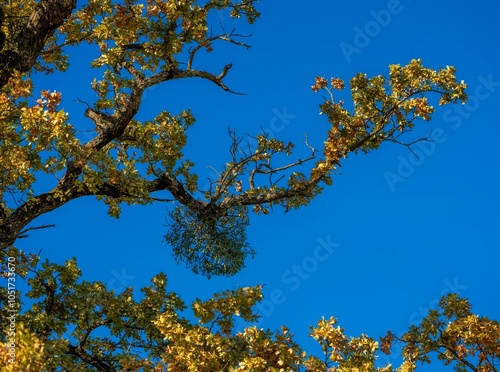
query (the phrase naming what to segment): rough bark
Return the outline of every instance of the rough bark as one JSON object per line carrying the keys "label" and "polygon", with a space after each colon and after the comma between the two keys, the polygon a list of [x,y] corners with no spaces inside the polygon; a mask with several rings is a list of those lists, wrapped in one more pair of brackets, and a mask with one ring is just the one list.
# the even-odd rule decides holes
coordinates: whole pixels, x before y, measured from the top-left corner
{"label": "rough bark", "polygon": [[[7,217],[0,216],[0,249],[4,249],[13,244],[23,234],[23,230],[28,224],[41,215],[52,211],[73,200],[83,196],[107,196],[115,198],[128,197],[123,190],[112,185],[105,184],[96,192],[91,192],[81,187],[78,192],[74,183],[80,177],[89,158],[81,157],[70,162],[67,167],[65,175],[61,179],[55,189],[47,193],[39,195],[28,200]],[[127,126],[137,113],[140,107],[144,91],[149,87],[170,80],[195,77],[207,79],[224,89],[225,87],[221,80],[229,68],[226,66],[222,74],[217,76],[204,72],[202,74],[198,71],[174,69],[161,72],[146,79],[138,72],[131,69],[131,73],[135,78],[135,82],[124,109],[120,113],[118,117],[112,117],[89,108],[85,115],[97,124],[107,128],[83,146],[93,151],[100,151],[108,144],[123,134]],[[178,180],[167,175],[163,175],[157,179],[149,182],[148,189],[150,193],[162,190],[168,190],[180,203],[199,211],[205,207],[204,203],[192,197]]]}
{"label": "rough bark", "polygon": [[19,33],[15,35],[13,44],[7,49],[0,53],[0,87],[4,87],[15,69],[23,73],[29,71],[35,64],[38,57],[46,44],[48,39],[54,34],[55,30],[63,24],[67,18],[71,15],[77,4],[77,0],[41,0],[36,6]]}
{"label": "rough bark", "polygon": [[96,357],[87,353],[84,349],[79,346],[70,345],[69,347],[68,354],[76,357],[82,361],[95,368],[99,371],[111,372],[116,371],[114,368],[103,362],[103,361]]}

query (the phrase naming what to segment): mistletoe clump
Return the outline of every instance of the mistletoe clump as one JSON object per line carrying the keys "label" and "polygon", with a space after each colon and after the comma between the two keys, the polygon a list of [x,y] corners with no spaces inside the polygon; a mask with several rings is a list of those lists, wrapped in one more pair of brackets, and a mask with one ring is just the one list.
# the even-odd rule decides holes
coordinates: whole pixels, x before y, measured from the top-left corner
{"label": "mistletoe clump", "polygon": [[245,230],[249,223],[249,218],[246,208],[240,206],[227,210],[208,205],[200,210],[194,210],[184,206],[177,206],[170,214],[170,228],[165,237],[165,241],[172,246],[174,256],[178,262],[183,262],[196,273],[199,273],[208,277],[212,275],[234,275],[244,267],[245,258],[249,255],[255,255],[248,243]]}

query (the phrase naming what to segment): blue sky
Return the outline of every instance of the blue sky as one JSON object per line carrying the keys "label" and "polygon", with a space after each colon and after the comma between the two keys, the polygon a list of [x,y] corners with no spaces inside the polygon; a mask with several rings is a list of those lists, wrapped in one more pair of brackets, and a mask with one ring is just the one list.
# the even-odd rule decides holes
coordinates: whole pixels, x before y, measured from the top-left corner
{"label": "blue sky", "polygon": [[[248,231],[249,240],[258,255],[235,277],[206,279],[173,262],[170,249],[161,240],[166,231],[166,204],[125,208],[119,221],[107,217],[105,206],[90,199],[78,200],[39,219],[36,223],[56,223],[56,228],[33,232],[30,238],[19,242],[19,247],[36,253],[42,247],[43,256],[61,262],[76,255],[86,280],[101,280],[117,291],[131,285],[138,290],[157,272],[167,272],[171,291],[177,291],[188,303],[195,298],[208,298],[212,293],[241,285],[265,284],[261,326],[273,329],[286,324],[306,350],[317,351],[307,336],[310,326],[322,316],[335,316],[350,335],[368,334],[376,339],[390,328],[395,334],[406,330],[412,322],[422,319],[422,313],[435,306],[439,296],[452,291],[469,298],[476,312],[500,320],[498,264],[500,260],[499,197],[500,182],[498,156],[500,85],[500,5],[493,1],[454,1],[406,0],[341,2],[322,0],[312,2],[276,0],[260,3],[261,18],[251,27],[239,23],[241,34],[250,34],[251,50],[223,45],[198,65],[216,73],[227,63],[234,63],[226,82],[233,90],[248,93],[244,96],[232,95],[204,81],[175,81],[148,91],[140,117],[150,117],[150,112],[161,107],[175,113],[190,107],[198,122],[189,131],[189,143],[184,153],[195,163],[202,181],[212,176],[209,166],[219,170],[229,158],[227,127],[255,135],[261,127],[270,129],[276,138],[295,141],[299,149],[305,131],[319,148],[328,130],[327,120],[319,115],[318,106],[323,98],[309,89],[317,75],[341,77],[347,80],[356,73],[387,74],[389,63],[407,64],[412,58],[421,58],[426,67],[456,66],[458,79],[467,81],[470,100],[466,106],[439,108],[432,122],[423,124],[420,134],[435,128],[436,142],[418,150],[422,156],[417,160],[406,148],[389,144],[370,154],[353,156],[345,160],[332,186],[307,207],[285,214],[279,209],[267,216],[253,216]],[[83,105],[76,105],[74,99],[92,99],[87,55],[74,54],[68,75],[38,76],[36,88],[63,90],[64,104],[73,122],[82,122]],[[225,11],[213,17],[229,30],[233,23]],[[444,370],[437,364],[422,370]]]}

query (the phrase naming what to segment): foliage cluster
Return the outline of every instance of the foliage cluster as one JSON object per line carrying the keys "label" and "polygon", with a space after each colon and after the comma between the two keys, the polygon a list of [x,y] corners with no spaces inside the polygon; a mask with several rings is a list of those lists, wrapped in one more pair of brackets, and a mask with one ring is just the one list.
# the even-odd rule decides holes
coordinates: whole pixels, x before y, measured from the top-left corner
{"label": "foliage cluster", "polygon": [[[244,147],[242,139],[232,132],[228,163],[206,191],[199,188],[197,175],[192,171],[195,162],[184,153],[188,129],[194,126],[195,118],[188,108],[176,114],[164,109],[155,116],[141,121],[136,118],[147,89],[179,79],[200,78],[234,94],[224,81],[232,66],[229,62],[217,74],[204,70],[198,55],[214,52],[219,42],[249,47],[235,30],[229,32],[211,23],[215,11],[228,10],[235,20],[242,18],[251,24],[259,17],[255,0],[161,0],[88,1],[78,7],[75,0],[10,1],[0,8],[0,237],[2,274],[9,283],[14,275],[7,256],[16,261],[16,277],[25,279],[30,289],[24,296],[33,305],[26,309],[17,301],[15,309],[4,307],[0,313],[2,328],[0,359],[4,371],[392,371],[394,366],[377,364],[378,351],[389,353],[396,344],[403,349],[403,361],[397,371],[412,371],[434,353],[446,364],[453,364],[458,371],[497,371],[500,348],[500,325],[495,321],[473,314],[467,301],[451,294],[442,299],[438,310],[431,310],[426,318],[399,338],[390,332],[378,342],[365,335],[349,338],[334,318],[320,319],[309,335],[321,345],[322,357],[307,355],[286,327],[273,331],[257,328],[255,305],[262,300],[261,286],[237,288],[191,303],[191,316],[178,294],[167,291],[167,275],[160,273],[137,295],[131,287],[120,293],[107,289],[104,283],[83,280],[75,258],[60,265],[17,249],[14,244],[31,230],[48,226],[32,226],[38,217],[81,197],[95,197],[108,205],[110,215],[118,218],[122,204],[145,204],[166,201],[158,193],[168,191],[174,204],[169,216],[170,225],[165,237],[176,259],[202,275],[232,275],[243,269],[246,257],[255,253],[248,243],[245,231],[252,213],[265,215],[280,205],[286,211],[306,205],[332,182],[332,174],[350,153],[375,151],[384,141],[410,146],[418,140],[407,136],[419,120],[429,121],[435,109],[428,99],[434,94],[438,105],[465,103],[465,83],[456,81],[454,67],[435,70],[423,66],[419,59],[404,66],[391,64],[387,77],[358,74],[346,84],[342,79],[317,77],[311,89],[328,93],[320,108],[330,125],[322,150],[306,144],[312,155],[304,159],[294,158],[294,144],[257,134],[255,148]],[[84,118],[94,126],[89,140],[79,137],[79,127],[63,108],[61,91],[33,91],[37,72],[70,71],[68,55],[76,47],[94,55],[92,66],[96,77],[90,83],[96,100],[86,103]],[[16,332],[11,335],[8,327],[14,309],[16,313]],[[9,290],[2,286],[2,302],[8,303]],[[39,180],[53,177],[53,188]],[[15,342],[16,358],[11,359],[12,338]],[[352,100],[352,111],[343,104],[346,99]]]}

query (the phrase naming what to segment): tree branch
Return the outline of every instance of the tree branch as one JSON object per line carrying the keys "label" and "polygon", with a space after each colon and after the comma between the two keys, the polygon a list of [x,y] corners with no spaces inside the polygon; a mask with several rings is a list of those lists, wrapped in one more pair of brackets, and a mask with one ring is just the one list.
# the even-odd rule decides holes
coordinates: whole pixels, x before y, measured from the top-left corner
{"label": "tree branch", "polygon": [[69,345],[68,350],[68,354],[78,357],[79,359],[96,368],[100,371],[108,372],[112,372],[116,371],[116,369],[105,363],[101,360],[96,357],[96,356],[88,354],[84,349],[80,346]]}
{"label": "tree branch", "polygon": [[29,71],[35,64],[38,57],[41,53],[47,41],[54,33],[56,29],[62,25],[76,7],[78,1],[74,0],[41,0],[37,4],[19,33],[15,36],[13,45],[9,48],[0,53],[0,87],[3,87],[8,81],[14,70],[24,73]]}

